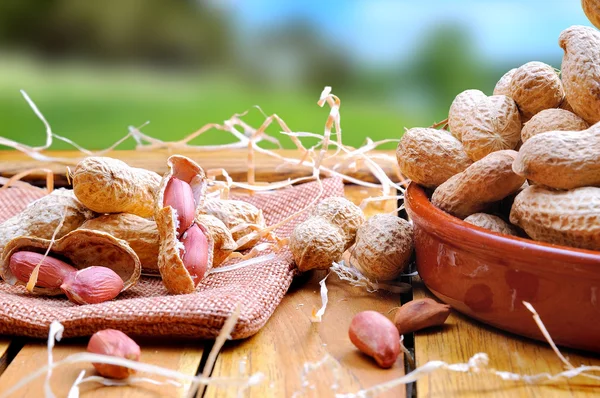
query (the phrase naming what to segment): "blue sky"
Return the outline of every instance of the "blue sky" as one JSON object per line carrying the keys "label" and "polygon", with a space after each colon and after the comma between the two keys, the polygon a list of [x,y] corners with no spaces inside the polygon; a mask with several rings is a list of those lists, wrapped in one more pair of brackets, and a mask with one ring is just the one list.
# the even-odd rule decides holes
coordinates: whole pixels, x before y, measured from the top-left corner
{"label": "blue sky", "polygon": [[440,23],[457,22],[466,28],[472,35],[481,54],[491,61],[505,61],[513,59],[526,60],[561,56],[562,52],[557,43],[560,32],[571,25],[590,25],[581,8],[579,0],[354,0],[337,1],[295,0],[227,0],[226,3],[233,17],[243,30],[248,31],[275,24],[284,24],[291,19],[300,18],[311,22],[320,33],[328,35],[336,44],[349,48],[357,61],[367,64],[387,64],[410,55],[420,43],[425,33]]}

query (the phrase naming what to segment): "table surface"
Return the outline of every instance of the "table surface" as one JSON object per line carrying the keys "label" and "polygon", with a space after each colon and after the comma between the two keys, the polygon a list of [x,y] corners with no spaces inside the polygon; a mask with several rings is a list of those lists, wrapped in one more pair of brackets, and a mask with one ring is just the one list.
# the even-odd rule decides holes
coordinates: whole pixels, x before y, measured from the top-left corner
{"label": "table surface", "polygon": [[[262,383],[243,392],[240,396],[253,397],[326,397],[341,393],[351,393],[400,377],[412,368],[409,359],[401,355],[392,370],[381,370],[353,347],[347,336],[347,329],[353,315],[367,309],[385,313],[409,299],[432,296],[416,277],[412,279],[413,291],[406,295],[370,293],[360,288],[351,287],[333,275],[328,278],[329,305],[321,323],[311,323],[311,311],[321,305],[318,282],[326,274],[315,271],[298,277],[265,327],[253,337],[240,341],[228,341],[218,356],[211,373],[213,377],[245,376],[261,371],[266,377]],[[443,327],[423,331],[407,337],[406,344],[413,352],[417,367],[433,360],[439,360],[449,363],[463,363],[476,353],[484,352],[489,355],[491,368],[522,374],[557,373],[564,370],[563,365],[547,344],[516,336],[485,325],[454,312]],[[520,382],[503,381],[491,375],[459,373],[440,370],[406,386],[400,386],[375,396],[382,397],[401,397],[414,395],[420,397],[588,397],[600,395],[600,382],[581,377],[543,385],[530,385]],[[159,341],[147,339],[140,341],[143,362],[155,364],[191,375],[202,374],[212,341]],[[47,360],[46,341],[0,336],[0,395],[23,377],[40,368]],[[106,387],[91,383],[81,386],[81,397],[184,397],[185,387],[161,386],[142,384],[135,387]],[[243,153],[229,153],[185,153],[207,168],[225,167],[234,178],[243,180],[247,171]],[[54,372],[51,383],[58,397],[64,397],[80,372],[94,373],[91,364],[74,364],[61,367]],[[26,169],[41,167],[39,163],[15,152],[0,152],[0,176],[8,177]],[[109,154],[138,166],[163,171],[167,153],[153,155],[130,151],[122,151]],[[264,181],[308,174],[305,168],[287,166],[273,174],[277,162],[259,158],[257,165],[259,179]],[[85,349],[85,338],[59,342],[54,350],[55,361]],[[564,353],[574,365],[600,365],[600,356],[563,348]],[[43,397],[43,376],[8,397]],[[377,189],[346,185],[346,196],[357,204],[367,197],[378,194]],[[240,391],[233,387],[209,386],[204,392],[205,397],[235,397]],[[394,212],[398,204],[393,201],[370,203],[366,210],[367,216],[382,212]],[[60,185],[64,185],[64,164],[43,164],[54,172]],[[322,367],[304,373],[305,364],[321,361],[328,358]],[[369,171],[346,167],[347,174],[364,178]],[[30,181],[39,182],[41,173],[30,175]],[[60,156],[73,157],[73,153],[60,152]],[[392,176],[391,169],[385,169]]]}

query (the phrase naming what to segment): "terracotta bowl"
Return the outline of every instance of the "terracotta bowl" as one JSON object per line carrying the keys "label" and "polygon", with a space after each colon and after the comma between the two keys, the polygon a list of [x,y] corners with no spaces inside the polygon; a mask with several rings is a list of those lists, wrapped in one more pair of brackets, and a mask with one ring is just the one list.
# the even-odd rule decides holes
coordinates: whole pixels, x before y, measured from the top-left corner
{"label": "terracotta bowl", "polygon": [[421,278],[434,295],[460,312],[493,326],[510,332],[540,340],[544,340],[530,313],[523,305],[523,301],[530,302],[536,310],[556,343],[565,346],[592,351],[600,353],[600,252],[577,249],[535,242],[525,239],[501,235],[467,223],[446,213],[432,205],[425,191],[418,184],[411,183],[405,194],[407,211],[414,223],[417,266]]}

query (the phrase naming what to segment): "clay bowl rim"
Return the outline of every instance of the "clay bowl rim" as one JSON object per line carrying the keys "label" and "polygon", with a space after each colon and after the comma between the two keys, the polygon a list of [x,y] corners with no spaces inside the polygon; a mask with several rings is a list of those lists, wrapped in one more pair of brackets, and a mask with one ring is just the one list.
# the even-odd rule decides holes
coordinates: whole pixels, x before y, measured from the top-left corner
{"label": "clay bowl rim", "polygon": [[[443,211],[432,204],[423,187],[411,181],[405,192],[405,206],[414,223],[420,226],[428,233],[433,234],[439,239],[445,240],[452,245],[469,252],[483,252],[489,256],[495,256],[495,253],[504,251],[512,259],[545,273],[549,272],[564,275],[566,269],[576,274],[600,279],[600,251],[580,249],[534,241],[529,239],[497,233],[466,222]],[[550,267],[545,264],[545,259],[563,263],[564,267]],[[422,219],[427,225],[423,225]]]}

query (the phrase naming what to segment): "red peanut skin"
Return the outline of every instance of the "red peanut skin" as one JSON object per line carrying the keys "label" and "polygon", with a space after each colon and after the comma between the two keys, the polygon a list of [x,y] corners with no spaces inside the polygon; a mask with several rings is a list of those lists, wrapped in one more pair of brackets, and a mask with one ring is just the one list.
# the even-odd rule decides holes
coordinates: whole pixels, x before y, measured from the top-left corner
{"label": "red peanut skin", "polygon": [[193,224],[196,206],[192,189],[188,183],[177,178],[173,177],[168,183],[164,193],[164,207],[170,206],[175,209],[177,213],[178,224],[177,231],[179,237]]}
{"label": "red peanut skin", "polygon": [[91,266],[70,274],[66,277],[64,282],[60,287],[62,291],[66,294],[69,300],[77,304],[95,304],[114,299],[121,292],[124,287],[124,283],[121,277],[109,268],[100,266]]}
{"label": "red peanut skin", "polygon": [[400,336],[394,324],[386,316],[374,311],[364,311],[355,315],[351,322],[349,330],[349,336],[352,343],[363,353],[374,358],[378,365],[382,368],[389,368],[393,366],[400,352]]}
{"label": "red peanut skin", "polygon": [[396,313],[394,319],[394,323],[398,331],[402,335],[430,327],[437,326],[444,324],[451,312],[451,306],[441,303],[429,298],[410,301],[399,308]]}
{"label": "red peanut skin", "polygon": [[198,225],[194,224],[186,230],[181,239],[181,241],[185,247],[185,252],[182,257],[182,260],[184,265],[188,271],[196,287],[200,280],[202,280],[207,269],[208,261],[208,239]]}
{"label": "red peanut skin", "polygon": [[[68,274],[77,272],[75,268],[64,262],[46,255],[41,265],[36,284],[36,286],[46,288],[59,288]],[[33,270],[44,256],[40,253],[27,251],[20,251],[13,254],[9,261],[9,268],[13,275],[21,282],[27,283]]]}
{"label": "red peanut skin", "polygon": [[[135,361],[139,361],[141,353],[139,345],[125,334],[120,331],[112,329],[107,329],[96,332],[90,339],[86,350],[91,353],[100,354],[124,358]],[[135,373],[135,370],[121,366],[108,364],[96,363],[92,363],[98,373],[103,376],[115,379],[124,379]]]}

